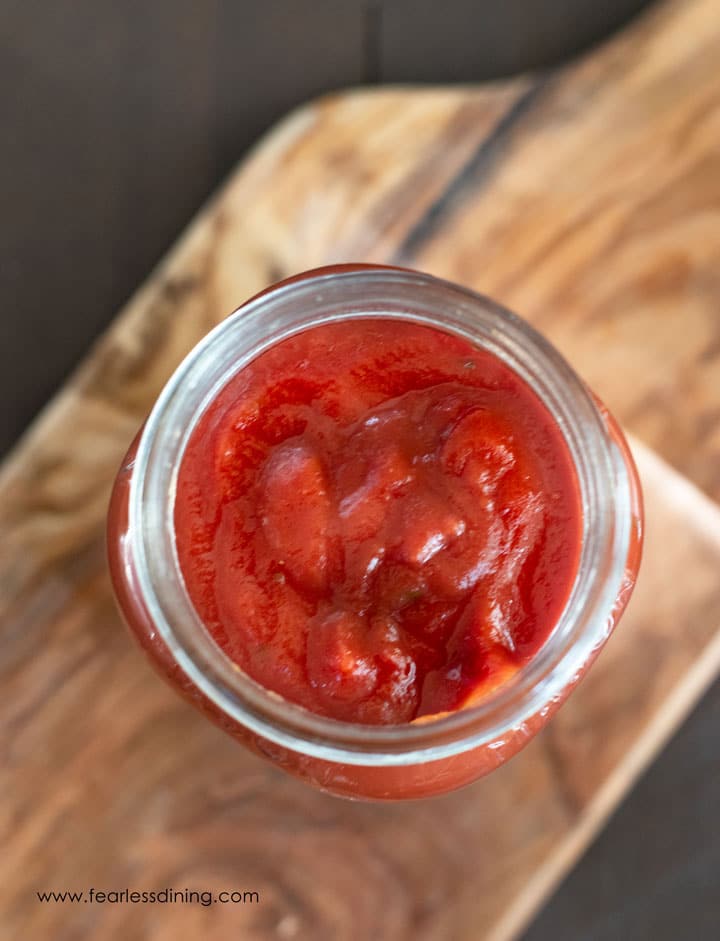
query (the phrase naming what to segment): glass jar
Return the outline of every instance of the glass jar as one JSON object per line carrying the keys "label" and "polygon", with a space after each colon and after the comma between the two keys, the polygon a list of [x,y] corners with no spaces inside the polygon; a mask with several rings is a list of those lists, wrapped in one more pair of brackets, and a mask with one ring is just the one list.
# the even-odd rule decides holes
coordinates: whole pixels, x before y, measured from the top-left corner
{"label": "glass jar", "polygon": [[[108,549],[113,583],[124,618],[157,670],[188,700],[240,742],[283,769],[333,794],[371,799],[397,799],[428,796],[455,789],[485,775],[513,756],[546,724],[584,674],[610,635],[632,592],[639,565],[642,537],[642,504],[637,474],[624,437],[613,419],[554,348],[524,321],[491,301],[458,286],[413,271],[375,266],[346,265],[315,270],[285,281],[255,297],[216,327],[185,359],[165,387],[119,470],[109,510]],[[566,607],[542,649],[501,687],[478,704],[443,717],[394,726],[364,726],[318,716],[259,686],[223,653],[205,629],[186,593],[174,543],[174,497],[178,470],[188,438],[200,415],[232,375],[267,347],[303,329],[342,318],[397,317],[456,333],[500,358],[529,384],[559,424],[574,463],[583,507],[582,542],[577,575]]]}

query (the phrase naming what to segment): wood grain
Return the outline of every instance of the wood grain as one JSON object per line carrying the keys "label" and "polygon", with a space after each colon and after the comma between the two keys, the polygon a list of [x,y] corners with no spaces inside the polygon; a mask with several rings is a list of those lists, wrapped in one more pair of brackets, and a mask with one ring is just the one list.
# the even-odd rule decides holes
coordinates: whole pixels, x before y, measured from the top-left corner
{"label": "wood grain", "polygon": [[[187,232],[3,466],[0,478],[0,612],[2,631],[1,912],[10,937],[191,939],[206,933],[250,939],[506,939],[515,935],[720,667],[720,511],[711,499],[720,491],[717,278],[720,231],[717,183],[720,88],[713,63],[720,52],[720,26],[713,1],[695,0],[662,6],[592,57],[545,80],[524,80],[481,89],[359,91],[326,98],[295,112],[264,140]],[[589,676],[545,733],[503,770],[457,795],[400,807],[352,805],[316,794],[245,754],[159,684],[120,628],[109,590],[102,547],[104,513],[113,474],[134,431],[181,356],[214,324],[251,293],[290,272],[335,260],[401,260],[485,290],[532,318],[558,343],[631,429],[707,492],[706,496],[641,445],[635,446],[648,500],[647,554],[635,598],[620,628]],[[42,905],[35,890],[104,888],[236,888],[261,892],[258,906]]]}

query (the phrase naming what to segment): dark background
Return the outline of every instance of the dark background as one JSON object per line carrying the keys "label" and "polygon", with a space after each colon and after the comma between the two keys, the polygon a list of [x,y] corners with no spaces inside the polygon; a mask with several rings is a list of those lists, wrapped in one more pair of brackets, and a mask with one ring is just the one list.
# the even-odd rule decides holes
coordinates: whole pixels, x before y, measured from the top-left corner
{"label": "dark background", "polygon": [[[330,89],[375,82],[476,81],[558,63],[612,31],[646,3],[639,0],[267,0],[0,0],[0,125],[2,132],[0,199],[0,453],[7,449],[170,245],[200,205],[258,136],[291,107]],[[720,937],[718,776],[717,729],[720,724],[720,685],[716,687],[630,797],[527,934],[527,941],[708,941]]]}

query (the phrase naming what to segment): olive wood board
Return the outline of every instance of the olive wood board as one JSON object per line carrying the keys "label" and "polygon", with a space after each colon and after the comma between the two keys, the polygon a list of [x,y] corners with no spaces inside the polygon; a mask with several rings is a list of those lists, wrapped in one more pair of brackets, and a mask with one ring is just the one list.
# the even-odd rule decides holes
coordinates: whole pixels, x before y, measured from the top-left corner
{"label": "olive wood board", "polygon": [[[4,463],[0,475],[1,760],[0,765],[0,935],[11,938],[104,939],[278,938],[504,941],[517,935],[720,669],[720,321],[720,79],[720,21],[715,0],[691,0],[658,5],[610,42],[560,71],[481,87],[353,90],[322,98],[294,112],[262,140],[182,237]],[[121,627],[109,586],[103,546],[104,518],[112,478],[125,449],[172,370],[195,342],[250,294],[294,271],[338,261],[379,261],[414,266],[481,290],[524,315],[555,342],[630,430],[647,500],[646,553],[635,597],[601,657],[551,725],[520,755],[490,777],[450,796],[400,805],[350,803],[317,793],[242,750],[160,683]],[[41,904],[36,891],[94,889],[240,889],[260,892],[258,905]]]}

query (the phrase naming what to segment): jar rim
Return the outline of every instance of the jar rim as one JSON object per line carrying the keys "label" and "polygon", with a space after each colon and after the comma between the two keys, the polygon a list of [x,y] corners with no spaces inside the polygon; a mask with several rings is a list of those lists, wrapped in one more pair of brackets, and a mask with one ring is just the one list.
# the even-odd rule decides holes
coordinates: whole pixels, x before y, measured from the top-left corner
{"label": "jar rim", "polygon": [[[356,765],[405,765],[445,758],[491,742],[500,747],[505,736],[561,697],[611,631],[614,605],[623,588],[632,536],[632,491],[627,466],[594,397],[559,352],[528,323],[490,299],[462,287],[413,270],[369,266],[342,266],[309,273],[271,288],[249,301],[216,326],[185,358],[161,392],[141,434],[130,486],[128,541],[138,586],[149,616],[179,668],[218,709],[249,730],[278,745],[316,758]],[[257,683],[223,652],[205,628],[188,595],[178,561],[174,535],[174,506],[179,466],[190,435],[202,413],[230,378],[264,350],[291,335],[331,321],[371,317],[407,320],[455,333],[498,356],[532,388],[557,422],[572,457],[582,503],[582,536],[580,562],[567,604],[542,648],[504,684],[478,703],[435,719],[398,725],[364,725],[323,717],[287,700]]]}

